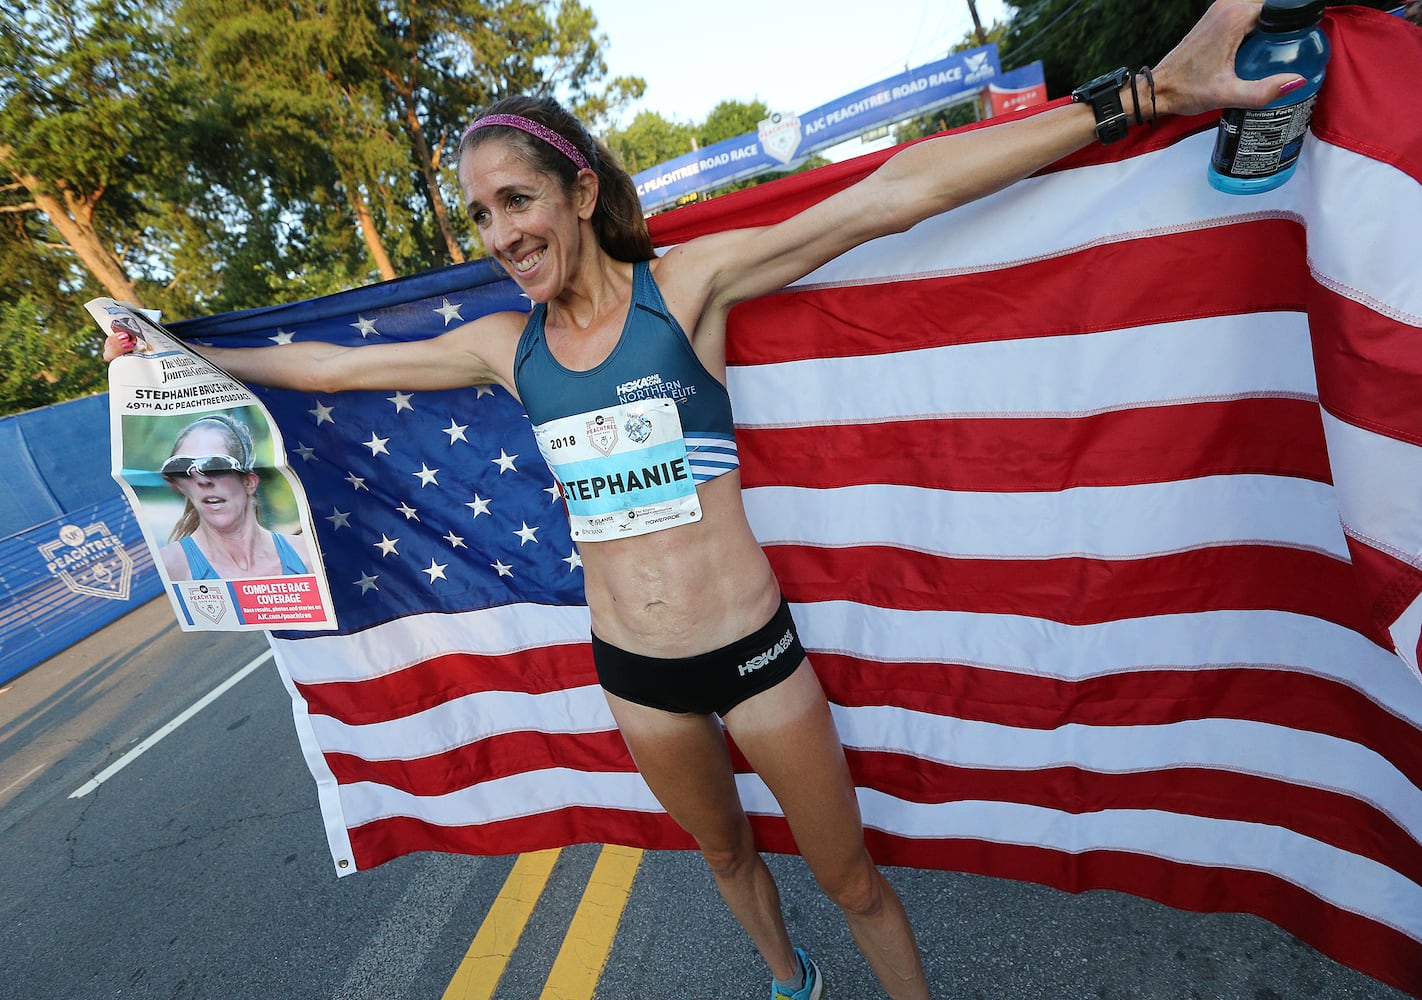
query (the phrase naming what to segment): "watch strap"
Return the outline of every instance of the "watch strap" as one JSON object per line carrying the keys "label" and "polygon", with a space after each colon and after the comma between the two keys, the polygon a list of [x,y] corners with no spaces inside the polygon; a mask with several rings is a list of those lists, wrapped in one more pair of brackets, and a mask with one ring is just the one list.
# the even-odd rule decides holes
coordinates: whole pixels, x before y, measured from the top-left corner
{"label": "watch strap", "polygon": [[1095,132],[1102,144],[1110,144],[1125,137],[1129,128],[1129,117],[1124,109],[1119,90],[1132,78],[1130,72],[1123,67],[1077,88],[1072,94],[1073,100],[1091,105],[1096,122]]}

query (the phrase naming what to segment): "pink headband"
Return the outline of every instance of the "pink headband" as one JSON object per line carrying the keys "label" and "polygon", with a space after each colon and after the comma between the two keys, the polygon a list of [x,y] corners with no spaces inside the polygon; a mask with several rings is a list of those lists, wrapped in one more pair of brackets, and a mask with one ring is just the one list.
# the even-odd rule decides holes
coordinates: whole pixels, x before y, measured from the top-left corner
{"label": "pink headband", "polygon": [[467,139],[469,135],[480,128],[497,125],[518,129],[543,140],[565,155],[579,170],[591,169],[588,160],[568,139],[555,131],[533,120],[522,116],[509,114],[495,114],[483,117],[475,121],[466,131],[463,138]]}

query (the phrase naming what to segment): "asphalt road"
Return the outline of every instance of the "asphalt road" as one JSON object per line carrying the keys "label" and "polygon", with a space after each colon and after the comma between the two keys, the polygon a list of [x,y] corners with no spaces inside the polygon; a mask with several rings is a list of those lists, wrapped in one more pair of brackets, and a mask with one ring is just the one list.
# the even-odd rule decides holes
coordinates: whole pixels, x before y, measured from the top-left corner
{"label": "asphalt road", "polygon": [[[180,634],[160,598],[0,689],[0,998],[7,1000],[107,1000],[111,998],[222,998],[226,1000],[440,1000],[516,859],[418,855],[337,880],[327,853],[313,783],[299,755],[286,694],[269,660],[137,757],[136,748],[267,650],[258,634]],[[993,1000],[1155,1000],[1400,1000],[1404,995],[1333,962],[1260,919],[1241,915],[1184,913],[1116,893],[1067,894],[1028,884],[949,873],[889,870],[916,924],[936,997]],[[721,905],[697,856],[649,852],[641,862],[595,995],[599,1000],[764,998],[768,982],[749,944]],[[596,846],[563,850],[493,1000],[539,999],[598,855]],[[880,996],[834,908],[819,895],[797,858],[773,858],[793,935],[821,962],[831,1000],[866,1000]],[[126,755],[129,763],[82,798],[70,795]]]}

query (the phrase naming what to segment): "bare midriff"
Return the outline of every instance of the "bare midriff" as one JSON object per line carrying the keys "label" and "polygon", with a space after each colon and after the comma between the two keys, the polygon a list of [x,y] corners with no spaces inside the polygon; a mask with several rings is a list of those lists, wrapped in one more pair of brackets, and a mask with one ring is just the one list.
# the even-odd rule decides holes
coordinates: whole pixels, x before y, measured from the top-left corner
{"label": "bare midriff", "polygon": [[698,522],[626,539],[580,545],[587,598],[594,633],[604,641],[630,652],[659,657],[684,657],[717,649],[756,630],[772,617],[780,601],[780,589],[765,555],[750,529],[741,497],[739,472],[729,472],[697,487],[703,515]]}

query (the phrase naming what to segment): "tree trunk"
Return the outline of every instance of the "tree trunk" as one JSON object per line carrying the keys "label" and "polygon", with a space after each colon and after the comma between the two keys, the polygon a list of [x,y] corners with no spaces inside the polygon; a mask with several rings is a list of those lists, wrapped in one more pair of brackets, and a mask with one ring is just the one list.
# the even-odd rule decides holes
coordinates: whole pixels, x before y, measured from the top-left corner
{"label": "tree trunk", "polygon": [[451,226],[447,207],[443,199],[438,180],[438,171],[415,106],[413,96],[402,92],[401,96],[405,111],[406,127],[415,150],[431,207],[450,259],[455,263],[463,263],[465,257]]}
{"label": "tree trunk", "polygon": [[60,184],[61,198],[46,190],[38,177],[18,169],[9,162],[10,148],[0,148],[0,159],[30,194],[39,210],[47,216],[64,241],[110,296],[115,300],[141,305],[137,289],[127,275],[122,264],[105,244],[92,224],[93,209],[103,192],[81,197],[66,185]]}
{"label": "tree trunk", "polygon": [[347,189],[358,226],[373,261],[383,280],[394,280],[397,276],[395,269],[377,231],[373,215],[358,186],[354,184],[347,184]]}

